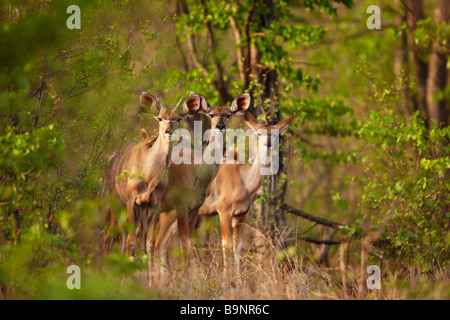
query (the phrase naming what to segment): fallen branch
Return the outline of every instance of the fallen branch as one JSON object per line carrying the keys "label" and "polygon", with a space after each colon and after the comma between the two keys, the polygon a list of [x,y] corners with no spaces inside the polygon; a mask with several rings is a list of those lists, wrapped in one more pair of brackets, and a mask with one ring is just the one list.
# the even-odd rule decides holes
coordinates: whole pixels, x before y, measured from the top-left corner
{"label": "fallen branch", "polygon": [[308,220],[327,226],[338,230],[345,226],[345,225],[332,221],[319,217],[309,214],[299,209],[293,207],[287,204],[283,203],[280,207],[284,210],[285,210],[296,215]]}
{"label": "fallen branch", "polygon": [[340,245],[342,241],[334,240],[320,240],[307,237],[302,237],[298,239],[317,244],[335,245]]}

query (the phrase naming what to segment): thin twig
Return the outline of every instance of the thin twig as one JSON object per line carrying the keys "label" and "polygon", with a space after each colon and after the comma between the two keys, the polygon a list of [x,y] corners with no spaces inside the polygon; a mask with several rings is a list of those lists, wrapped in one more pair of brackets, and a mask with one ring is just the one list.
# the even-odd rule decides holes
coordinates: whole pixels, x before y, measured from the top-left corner
{"label": "thin twig", "polygon": [[110,72],[109,72],[97,82],[89,88],[80,92],[67,97],[66,99],[72,98],[87,92],[93,89],[94,88],[103,81],[109,76]]}

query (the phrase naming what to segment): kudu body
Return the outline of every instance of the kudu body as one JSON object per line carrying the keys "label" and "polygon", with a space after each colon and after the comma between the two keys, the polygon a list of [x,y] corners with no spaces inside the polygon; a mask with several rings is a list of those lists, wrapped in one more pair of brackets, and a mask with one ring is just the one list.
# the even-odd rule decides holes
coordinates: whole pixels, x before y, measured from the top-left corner
{"label": "kudu body", "polygon": [[[192,161],[191,164],[171,164],[168,171],[168,184],[161,202],[164,209],[159,218],[159,229],[157,233],[150,236],[148,243],[160,260],[163,267],[159,270],[164,273],[164,268],[167,264],[167,251],[168,245],[174,234],[178,231],[182,246],[186,248],[189,247],[189,228],[188,215],[190,211],[198,209],[205,199],[210,183],[219,171],[219,163],[208,164],[204,163],[195,165]],[[241,94],[233,100],[230,107],[218,106],[212,107],[202,98],[203,112],[211,119],[211,136],[205,147],[214,142],[219,142],[215,139],[223,139],[223,135],[231,118],[237,115],[243,115],[248,109],[250,105],[251,99],[249,94]]]}
{"label": "kudu body", "polygon": [[224,262],[225,272],[229,267],[230,263],[226,253],[234,252],[234,258],[237,272],[239,273],[240,259],[240,253],[242,246],[242,242],[243,228],[246,216],[250,210],[252,205],[261,189],[264,178],[261,170],[266,166],[265,159],[261,159],[262,155],[266,155],[271,149],[272,136],[285,131],[292,120],[293,116],[279,122],[274,126],[260,124],[256,120],[249,112],[244,117],[246,123],[258,136],[258,140],[252,165],[236,163],[230,164],[225,163],[220,166],[218,173],[211,183],[209,194],[199,209],[190,213],[194,216],[190,219],[192,222],[191,228],[195,226],[197,216],[208,216],[218,214],[220,221],[222,244],[224,252]]}
{"label": "kudu body", "polygon": [[[146,113],[158,110],[159,131],[157,137],[151,139],[145,129],[140,130],[141,141],[129,143],[110,158],[107,170],[104,176],[104,186],[121,204],[127,208],[127,219],[129,224],[137,229],[136,222],[143,220],[136,217],[141,213],[148,213],[148,210],[141,210],[139,208],[153,206],[157,202],[153,195],[153,191],[160,182],[170,162],[170,156],[172,148],[171,135],[183,115],[192,115],[197,112],[200,105],[198,96],[190,97],[181,106],[181,100],[174,109],[170,111],[164,107],[157,97],[144,92],[140,97],[141,110]],[[109,253],[113,239],[110,230],[117,224],[111,207],[108,216],[109,220],[104,234],[103,245],[104,254]],[[121,247],[123,252],[124,246],[128,255],[132,255],[136,242],[135,231],[127,232],[126,243],[123,235]],[[147,234],[145,229],[142,233]]]}

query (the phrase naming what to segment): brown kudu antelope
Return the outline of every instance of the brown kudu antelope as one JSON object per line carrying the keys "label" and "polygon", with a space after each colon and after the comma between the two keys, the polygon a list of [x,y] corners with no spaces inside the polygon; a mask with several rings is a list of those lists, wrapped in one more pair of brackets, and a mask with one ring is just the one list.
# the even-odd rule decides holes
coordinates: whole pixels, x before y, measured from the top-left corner
{"label": "brown kudu antelope", "polygon": [[[140,130],[141,141],[128,143],[111,157],[104,178],[103,195],[107,191],[123,205],[127,208],[127,219],[132,227],[136,227],[136,218],[140,211],[138,207],[155,205],[156,200],[152,196],[154,189],[160,182],[169,164],[172,147],[171,136],[173,131],[183,116],[191,116],[198,112],[200,101],[198,96],[189,97],[182,105],[181,100],[173,110],[167,110],[156,96],[143,92],[140,96],[140,103],[141,111],[145,113],[158,112],[159,130],[158,134],[155,138],[151,139],[145,129]],[[110,232],[112,227],[117,224],[111,207],[108,216],[109,221],[104,232],[103,251],[106,255],[110,250],[113,238]],[[136,242],[136,235],[134,231],[129,231],[126,238],[122,235],[121,252],[125,249],[128,256],[132,255]],[[120,173],[124,176],[119,178]]]}
{"label": "brown kudu antelope", "polygon": [[[260,157],[272,149],[272,136],[286,131],[293,117],[293,116],[281,121],[274,125],[265,125],[258,123],[256,119],[248,112],[244,117],[246,123],[258,136],[258,141],[254,160],[252,165],[236,163],[230,164],[226,163],[222,164],[216,176],[212,182],[210,192],[198,211],[198,216],[208,216],[218,214],[220,221],[222,244],[224,252],[224,268],[226,272],[230,264],[227,257],[227,253],[234,252],[234,257],[237,273],[239,273],[240,257],[240,251],[242,247],[242,242],[243,226],[246,216],[250,210],[252,205],[261,189],[264,177],[261,173],[261,169],[266,166]],[[197,211],[192,211],[191,222],[195,225]]]}
{"label": "brown kudu antelope", "polygon": [[[168,171],[168,186],[162,202],[162,207],[167,209],[159,215],[159,229],[157,234],[149,235],[148,243],[159,258],[163,267],[159,269],[162,275],[164,272],[164,266],[167,265],[167,247],[177,230],[182,244],[182,247],[186,248],[190,246],[189,241],[189,230],[188,215],[189,211],[199,208],[205,198],[209,185],[219,170],[220,163],[208,164],[194,164],[171,164]],[[205,98],[201,96],[201,109],[199,112],[207,115],[211,121],[211,136],[205,147],[211,143],[215,139],[223,139],[223,135],[228,127],[229,120],[237,115],[242,115],[246,113],[251,103],[251,99],[249,94],[241,94],[234,99],[229,107],[221,106],[210,107]]]}

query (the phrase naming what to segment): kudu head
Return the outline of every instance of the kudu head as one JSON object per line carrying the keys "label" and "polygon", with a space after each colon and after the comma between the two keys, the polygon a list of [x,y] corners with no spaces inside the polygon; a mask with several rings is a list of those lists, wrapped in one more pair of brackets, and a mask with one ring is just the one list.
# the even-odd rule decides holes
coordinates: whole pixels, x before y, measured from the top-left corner
{"label": "kudu head", "polygon": [[258,147],[264,150],[271,150],[273,146],[272,145],[272,139],[278,139],[278,135],[287,131],[288,127],[294,116],[293,115],[285,119],[280,121],[274,125],[267,125],[259,123],[252,114],[246,112],[244,119],[247,125],[257,134],[258,138]]}
{"label": "kudu head", "polygon": [[238,96],[232,102],[230,107],[219,106],[211,107],[207,101],[202,95],[192,92],[191,92],[189,96],[199,96],[201,103],[201,107],[198,112],[206,115],[210,118],[211,122],[211,129],[219,133],[223,134],[228,127],[228,124],[231,119],[232,118],[237,115],[241,115],[245,114],[249,107],[251,102],[251,98],[249,94],[245,93]]}
{"label": "kudu head", "polygon": [[[182,98],[172,110],[167,109],[155,95],[144,92],[140,95],[140,108],[143,113],[152,114],[159,122],[159,135],[169,142],[173,132],[178,126],[183,117],[193,117],[200,109],[201,106],[200,95],[191,95],[182,103]],[[141,129],[141,139],[149,139],[147,132],[143,129]]]}

